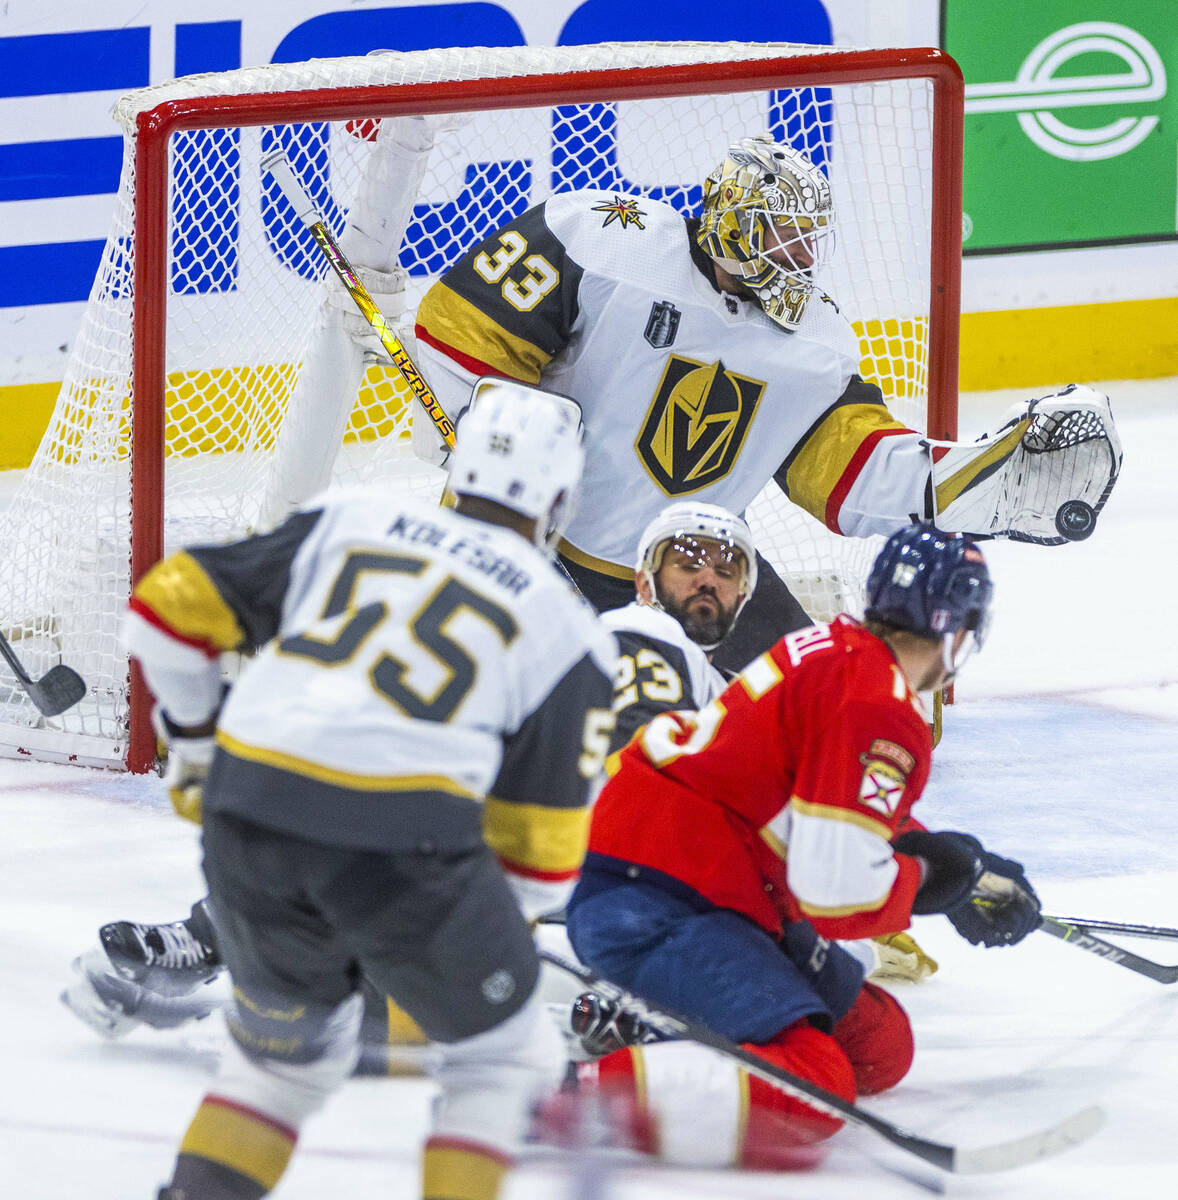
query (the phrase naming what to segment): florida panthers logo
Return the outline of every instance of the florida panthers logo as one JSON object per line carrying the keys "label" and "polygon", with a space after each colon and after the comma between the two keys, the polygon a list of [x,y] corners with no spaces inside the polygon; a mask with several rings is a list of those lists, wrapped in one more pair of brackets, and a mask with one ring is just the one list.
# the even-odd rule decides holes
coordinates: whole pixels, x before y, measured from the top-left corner
{"label": "florida panthers logo", "polygon": [[766,384],[725,370],[722,361],[706,364],[671,354],[635,444],[636,453],[657,485],[669,496],[689,494],[722,480],[733,469]]}

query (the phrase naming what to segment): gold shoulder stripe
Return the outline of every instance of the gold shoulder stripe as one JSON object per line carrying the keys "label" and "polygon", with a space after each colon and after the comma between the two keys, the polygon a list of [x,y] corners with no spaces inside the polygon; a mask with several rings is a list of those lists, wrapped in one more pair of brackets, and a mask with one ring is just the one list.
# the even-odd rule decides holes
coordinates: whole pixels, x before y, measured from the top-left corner
{"label": "gold shoulder stripe", "polygon": [[185,638],[209,644],[221,650],[234,650],[243,643],[245,635],[234,614],[209,576],[196,560],[186,552],[180,550],[153,566],[135,588],[135,596],[169,628]]}
{"label": "gold shoulder stripe", "polygon": [[1027,419],[1017,423],[1012,429],[983,453],[972,459],[959,470],[936,487],[936,510],[941,512],[964,492],[978,477],[1009,454],[1027,431],[1031,420]]}
{"label": "gold shoulder stripe", "polygon": [[276,768],[315,781],[348,790],[378,792],[436,792],[478,800],[477,795],[451,778],[438,775],[412,775],[378,776],[347,772],[289,754],[248,744],[219,729],[215,736],[217,744],[230,754],[242,760]]}
{"label": "gold shoulder stripe", "polygon": [[835,406],[813,427],[787,469],[786,484],[790,498],[822,523],[826,524],[828,501],[866,439],[882,431],[905,431],[907,427],[893,419],[887,409],[877,404],[844,404]]}
{"label": "gold shoulder stripe", "polygon": [[633,566],[614,563],[608,560],[601,559],[582,551],[564,539],[560,539],[557,549],[560,555],[582,567],[615,578],[622,579],[632,582],[635,574]]}
{"label": "gold shoulder stripe", "polygon": [[483,829],[484,839],[494,852],[508,862],[537,871],[557,873],[575,871],[582,861],[587,842],[590,813],[589,808],[556,808],[543,805],[509,802],[488,795],[485,802]]}
{"label": "gold shoulder stripe", "polygon": [[416,321],[431,339],[503,374],[528,383],[539,384],[542,369],[551,361],[551,356],[532,343],[510,332],[440,280],[429,289],[418,308]]}

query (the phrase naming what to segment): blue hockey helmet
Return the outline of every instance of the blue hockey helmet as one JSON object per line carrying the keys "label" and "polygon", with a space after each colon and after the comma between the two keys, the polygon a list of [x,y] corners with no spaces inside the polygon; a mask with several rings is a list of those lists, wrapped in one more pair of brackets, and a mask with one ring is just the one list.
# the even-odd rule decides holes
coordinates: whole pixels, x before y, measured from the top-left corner
{"label": "blue hockey helmet", "polygon": [[[946,669],[950,678],[972,652],[982,646],[988,630],[993,587],[983,555],[975,543],[964,537],[942,533],[929,524],[915,524],[892,534],[877,556],[867,581],[865,617],[927,638],[942,640]],[[952,651],[956,633],[965,628],[968,636],[955,657]]]}

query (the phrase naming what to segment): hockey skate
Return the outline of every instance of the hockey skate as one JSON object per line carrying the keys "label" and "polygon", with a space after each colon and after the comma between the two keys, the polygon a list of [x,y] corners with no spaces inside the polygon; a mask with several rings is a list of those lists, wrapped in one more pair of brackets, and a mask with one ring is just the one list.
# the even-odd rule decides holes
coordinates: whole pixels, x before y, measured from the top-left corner
{"label": "hockey skate", "polygon": [[60,995],[61,1002],[101,1036],[115,1041],[141,1025],[159,1030],[176,1028],[191,1021],[203,1019],[222,1005],[226,998],[223,987],[205,987],[198,995],[172,996],[162,995],[115,972],[102,951],[93,949],[76,958],[71,966],[77,978]]}
{"label": "hockey skate", "polygon": [[144,924],[126,921],[108,923],[99,929],[99,939],[113,969],[123,979],[164,997],[184,997],[214,978],[223,968],[216,947],[195,931],[192,917],[166,924]]}

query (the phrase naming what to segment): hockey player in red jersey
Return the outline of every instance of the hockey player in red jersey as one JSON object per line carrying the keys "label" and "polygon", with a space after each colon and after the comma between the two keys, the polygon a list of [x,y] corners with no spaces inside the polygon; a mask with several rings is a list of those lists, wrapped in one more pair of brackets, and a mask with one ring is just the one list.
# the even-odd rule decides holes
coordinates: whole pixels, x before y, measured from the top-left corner
{"label": "hockey player in red jersey", "polygon": [[[918,524],[890,537],[872,568],[864,623],[846,617],[791,633],[751,663],[720,697],[696,713],[658,715],[626,749],[596,803],[583,875],[568,908],[569,938],[582,960],[648,1001],[696,1019],[847,1099],[892,1087],[911,1066],[912,1036],[906,1013],[888,993],[864,980],[862,964],[831,942],[903,931],[914,913],[945,913],[964,937],[988,945],[1014,944],[1036,926],[1039,903],[1019,864],[991,854],[967,833],[926,831],[909,815],[928,778],[932,745],[917,692],[943,686],[984,638],[992,586],[977,546]],[[704,1164],[772,1165],[795,1146],[828,1137],[839,1125],[690,1043],[666,1042],[623,1048],[582,1069],[585,1075],[641,1092],[658,1125],[658,1147],[669,1159]],[[976,903],[984,871],[1005,880],[1003,901]]]}

